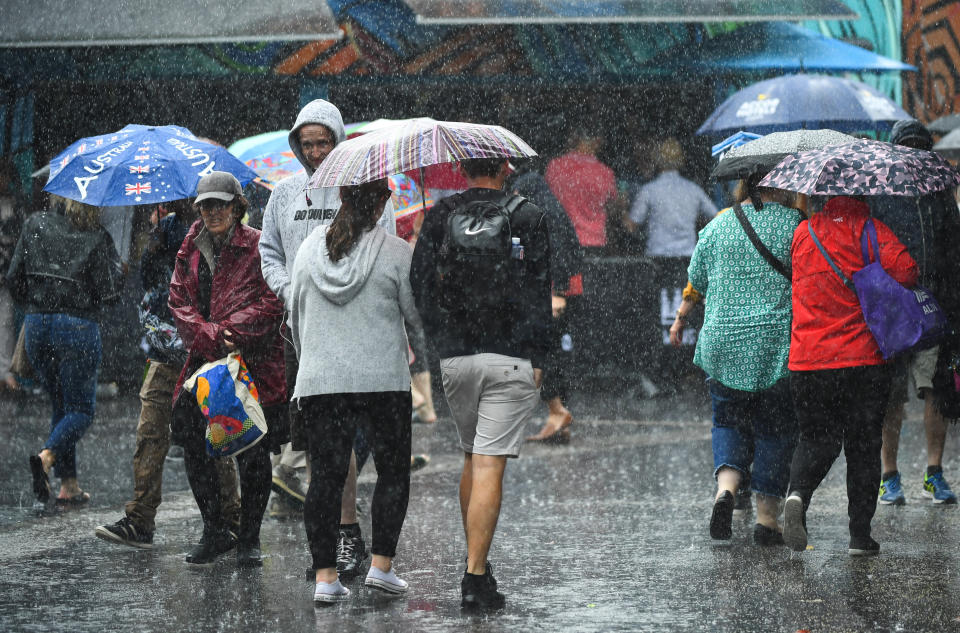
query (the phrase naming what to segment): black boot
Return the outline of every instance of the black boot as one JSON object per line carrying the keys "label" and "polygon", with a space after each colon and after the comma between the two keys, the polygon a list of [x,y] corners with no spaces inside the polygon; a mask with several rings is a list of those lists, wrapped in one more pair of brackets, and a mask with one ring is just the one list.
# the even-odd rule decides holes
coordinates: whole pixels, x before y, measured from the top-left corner
{"label": "black boot", "polygon": [[234,548],[236,544],[236,539],[227,528],[209,528],[205,526],[203,534],[199,543],[185,558],[186,563],[197,565],[207,565],[212,563],[220,556]]}
{"label": "black boot", "polygon": [[237,566],[242,568],[259,567],[263,564],[259,541],[249,543],[238,543],[236,549]]}

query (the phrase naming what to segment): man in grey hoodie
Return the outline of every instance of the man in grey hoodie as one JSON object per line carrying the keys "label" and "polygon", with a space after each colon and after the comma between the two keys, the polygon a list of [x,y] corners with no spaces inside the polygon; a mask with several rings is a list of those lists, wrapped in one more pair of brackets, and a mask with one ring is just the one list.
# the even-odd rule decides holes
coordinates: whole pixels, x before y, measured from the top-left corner
{"label": "man in grey hoodie", "polygon": [[[289,145],[305,170],[279,182],[272,193],[264,212],[263,225],[259,246],[264,278],[271,289],[290,311],[290,278],[297,252],[301,244],[316,227],[331,224],[340,206],[339,189],[306,190],[307,180],[335,146],[346,138],[341,112],[329,101],[318,99],[307,103],[301,110],[289,135]],[[306,461],[296,411],[291,406],[292,443],[285,446],[273,469],[273,488],[287,503],[302,508],[307,488],[305,483]],[[351,467],[344,490],[338,556],[338,571],[345,576],[355,575],[366,555],[356,514],[356,463],[351,459]],[[285,353],[288,393],[294,393],[297,370],[297,359],[292,345],[286,341]],[[393,206],[389,200],[379,223],[391,234],[396,233]],[[280,514],[272,509],[271,515]]]}

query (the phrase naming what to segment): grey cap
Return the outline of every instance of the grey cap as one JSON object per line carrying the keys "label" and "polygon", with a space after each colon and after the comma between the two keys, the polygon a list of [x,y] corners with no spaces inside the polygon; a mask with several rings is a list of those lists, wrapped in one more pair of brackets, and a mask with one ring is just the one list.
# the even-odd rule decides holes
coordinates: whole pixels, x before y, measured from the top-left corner
{"label": "grey cap", "polygon": [[239,195],[242,195],[242,188],[237,178],[228,172],[220,171],[213,171],[201,178],[197,186],[197,196],[194,201],[195,205],[206,199],[216,199],[229,202]]}

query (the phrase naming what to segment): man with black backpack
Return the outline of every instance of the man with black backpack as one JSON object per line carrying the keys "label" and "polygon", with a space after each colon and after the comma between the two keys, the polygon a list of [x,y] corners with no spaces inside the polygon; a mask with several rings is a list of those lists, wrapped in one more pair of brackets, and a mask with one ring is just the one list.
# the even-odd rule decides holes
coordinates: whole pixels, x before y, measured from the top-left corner
{"label": "man with black backpack", "polygon": [[426,333],[433,342],[441,361],[443,386],[465,455],[460,484],[460,504],[468,551],[467,565],[461,585],[463,608],[501,609],[505,602],[492,575],[487,556],[499,516],[502,493],[502,483],[507,457],[518,457],[524,426],[538,404],[543,362],[552,342],[551,288],[548,231],[543,211],[523,197],[502,192],[509,167],[505,158],[463,160],[459,166],[471,187],[465,192],[443,199],[426,215],[414,253],[410,274],[413,291]]}

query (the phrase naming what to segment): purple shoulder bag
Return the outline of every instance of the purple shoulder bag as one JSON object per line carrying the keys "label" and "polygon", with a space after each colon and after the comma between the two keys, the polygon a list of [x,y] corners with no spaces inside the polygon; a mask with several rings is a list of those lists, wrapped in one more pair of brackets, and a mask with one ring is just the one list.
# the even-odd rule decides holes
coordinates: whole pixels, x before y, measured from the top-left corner
{"label": "purple shoulder bag", "polygon": [[[876,341],[885,360],[905,352],[934,347],[947,331],[947,322],[944,313],[930,292],[918,285],[911,289],[906,288],[889,275],[882,267],[875,226],[871,219],[866,222],[860,241],[864,267],[853,273],[852,280],[846,277],[825,250],[808,221],[808,231],[816,246],[845,285],[856,293],[867,325]],[[870,252],[871,247],[876,261],[871,261]]]}

